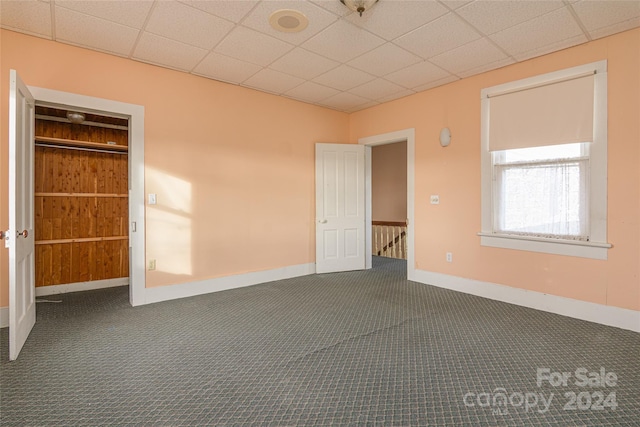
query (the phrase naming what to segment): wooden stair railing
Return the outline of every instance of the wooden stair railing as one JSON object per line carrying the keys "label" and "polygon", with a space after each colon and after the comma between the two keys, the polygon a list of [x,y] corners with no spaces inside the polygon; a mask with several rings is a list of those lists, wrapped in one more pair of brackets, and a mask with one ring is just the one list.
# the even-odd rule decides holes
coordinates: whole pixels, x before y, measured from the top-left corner
{"label": "wooden stair railing", "polygon": [[374,239],[373,246],[373,253],[380,256],[402,259],[407,259],[406,236],[407,229],[406,222],[378,221],[372,221]]}

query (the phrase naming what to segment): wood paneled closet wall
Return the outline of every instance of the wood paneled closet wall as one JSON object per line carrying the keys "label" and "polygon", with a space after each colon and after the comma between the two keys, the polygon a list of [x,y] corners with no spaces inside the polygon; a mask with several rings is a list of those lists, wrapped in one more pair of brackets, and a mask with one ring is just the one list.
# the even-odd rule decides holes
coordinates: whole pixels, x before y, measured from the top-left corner
{"label": "wood paneled closet wall", "polygon": [[85,121],[80,124],[74,124],[67,120],[67,110],[36,106],[34,189],[35,193],[35,259],[36,287],[129,277],[128,202],[128,120],[85,113]]}

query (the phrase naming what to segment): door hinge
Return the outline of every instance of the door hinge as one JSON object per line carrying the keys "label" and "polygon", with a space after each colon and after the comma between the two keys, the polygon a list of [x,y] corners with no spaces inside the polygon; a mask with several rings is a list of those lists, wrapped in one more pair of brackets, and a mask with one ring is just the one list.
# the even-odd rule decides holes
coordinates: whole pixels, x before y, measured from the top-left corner
{"label": "door hinge", "polygon": [[136,222],[132,222],[131,225],[131,230],[132,232],[136,232]]}

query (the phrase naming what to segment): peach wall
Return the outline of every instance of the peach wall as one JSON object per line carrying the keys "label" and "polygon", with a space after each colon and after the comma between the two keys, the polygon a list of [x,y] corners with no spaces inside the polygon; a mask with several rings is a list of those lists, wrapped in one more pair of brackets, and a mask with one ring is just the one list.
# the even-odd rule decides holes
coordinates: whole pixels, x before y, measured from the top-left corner
{"label": "peach wall", "polygon": [[[352,114],[350,118],[350,139],[352,143],[360,138],[407,128],[415,128],[416,137],[415,158],[415,261],[418,269],[499,284],[628,309],[640,310],[640,46],[640,28],[482,74]],[[481,230],[480,198],[480,92],[482,88],[604,59],[608,60],[608,239],[613,246],[606,261],[482,247],[477,232]],[[446,126],[452,130],[452,141],[450,147],[442,148],[438,142],[439,129]],[[428,194],[440,194],[440,205],[429,205]],[[445,262],[445,252],[453,252],[454,263]]]}
{"label": "peach wall", "polygon": [[371,173],[372,187],[372,221],[391,221],[404,222],[407,217],[407,148],[406,142],[376,146],[372,147],[371,161],[372,165]]}
{"label": "peach wall", "polygon": [[[8,31],[1,30],[0,124],[0,228],[8,228],[7,206],[8,104],[9,68],[16,69],[28,85],[142,105],[145,109],[145,193],[158,193],[158,206],[146,206],[147,258],[157,259],[157,271],[147,272],[147,286],[151,287],[315,262],[314,201],[314,142],[348,142],[348,115],[269,94]],[[8,259],[6,250],[0,250],[0,307],[8,305]]]}
{"label": "peach wall", "polygon": [[[311,262],[314,258],[314,209],[313,142],[356,142],[359,138],[407,128],[416,128],[416,268],[640,311],[640,28],[473,77],[349,115],[238,87],[0,29],[0,228],[8,228],[7,205],[8,69],[17,68],[26,84],[145,105],[145,140],[146,192],[157,192],[159,205],[147,211],[147,256],[157,259],[158,271],[146,273],[149,287]],[[480,90],[486,87],[607,58],[609,70],[609,104],[608,241],[614,245],[607,261],[602,261],[482,247],[476,234],[480,229]],[[7,250],[0,250],[0,307],[7,307]],[[437,142],[441,127],[450,126],[453,136],[451,146],[442,149]],[[440,194],[440,205],[429,205],[428,194]],[[454,263],[445,263],[445,252],[454,252]]]}

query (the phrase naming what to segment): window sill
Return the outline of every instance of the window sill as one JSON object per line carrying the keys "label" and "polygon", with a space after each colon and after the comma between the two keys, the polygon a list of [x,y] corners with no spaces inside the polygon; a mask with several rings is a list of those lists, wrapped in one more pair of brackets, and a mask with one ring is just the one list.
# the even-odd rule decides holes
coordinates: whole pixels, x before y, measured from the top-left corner
{"label": "window sill", "polygon": [[481,239],[481,245],[484,246],[527,251],[551,254],[586,258],[602,260],[607,260],[608,250],[613,245],[606,243],[577,241],[569,240],[560,240],[510,235],[505,235],[483,232],[478,233]]}

